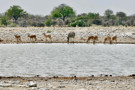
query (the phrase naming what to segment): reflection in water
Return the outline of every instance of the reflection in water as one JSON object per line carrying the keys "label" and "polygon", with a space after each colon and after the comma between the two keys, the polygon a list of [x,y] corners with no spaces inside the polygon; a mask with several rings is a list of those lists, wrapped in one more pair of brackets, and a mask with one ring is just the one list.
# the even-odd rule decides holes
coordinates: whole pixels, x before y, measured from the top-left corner
{"label": "reflection in water", "polygon": [[83,76],[97,75],[102,74],[123,75],[127,75],[135,73],[135,45],[122,44],[116,45],[108,45],[98,44],[94,45],[90,44],[5,44],[7,45],[1,44],[0,47],[0,76],[30,76],[34,75],[49,76],[59,75],[60,76],[68,76],[72,75]]}

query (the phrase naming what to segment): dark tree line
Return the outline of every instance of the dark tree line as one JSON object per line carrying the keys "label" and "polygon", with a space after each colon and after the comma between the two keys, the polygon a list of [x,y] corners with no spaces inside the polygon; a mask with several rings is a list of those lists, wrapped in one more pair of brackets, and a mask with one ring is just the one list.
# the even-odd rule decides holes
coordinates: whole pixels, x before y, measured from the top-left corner
{"label": "dark tree line", "polygon": [[43,16],[39,15],[32,15],[23,10],[20,6],[16,6],[16,5],[10,7],[5,13],[1,14],[0,15],[0,26],[9,26],[13,27],[18,26],[23,27],[32,26],[36,27],[53,26],[61,26],[77,27],[75,26],[82,27],[88,27],[94,25],[111,26],[117,26],[121,25],[126,26],[135,26],[135,14],[130,16],[127,16],[126,13],[122,12],[117,12],[115,15],[112,10],[109,10],[109,9],[105,11],[103,16],[102,16],[98,13],[94,13],[90,12],[88,13],[84,13],[77,15],[76,14],[72,7],[69,6],[64,4],[62,4],[57,7],[56,7],[52,10],[50,15]]}

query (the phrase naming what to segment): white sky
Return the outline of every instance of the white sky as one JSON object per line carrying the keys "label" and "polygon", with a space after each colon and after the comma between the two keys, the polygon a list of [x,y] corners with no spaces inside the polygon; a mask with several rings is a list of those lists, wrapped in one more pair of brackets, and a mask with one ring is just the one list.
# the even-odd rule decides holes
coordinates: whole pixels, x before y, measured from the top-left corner
{"label": "white sky", "polygon": [[110,9],[114,11],[114,13],[119,12],[117,11],[122,11],[126,13],[128,14],[126,15],[130,15],[135,14],[135,0],[0,0],[0,13],[3,13],[13,5],[18,5],[22,7],[22,9],[23,9],[27,12],[31,14],[45,15],[49,15],[50,13],[53,9],[55,7],[59,5],[64,3],[65,4],[69,5],[70,6],[75,10],[77,14],[84,13],[93,12],[97,13],[98,12],[102,15],[103,15],[105,10]]}

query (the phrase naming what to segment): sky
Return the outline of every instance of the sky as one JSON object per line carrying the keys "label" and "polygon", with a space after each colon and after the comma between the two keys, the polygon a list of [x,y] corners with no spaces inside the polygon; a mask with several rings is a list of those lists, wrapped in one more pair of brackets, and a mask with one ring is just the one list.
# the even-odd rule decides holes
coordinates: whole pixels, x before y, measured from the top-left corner
{"label": "sky", "polygon": [[61,4],[66,4],[73,8],[76,13],[76,14],[87,13],[91,12],[98,13],[102,15],[104,15],[105,10],[110,9],[114,11],[114,15],[117,12],[122,11],[126,13],[128,15],[130,15],[135,14],[135,0],[0,0],[0,13],[4,13],[6,10],[10,8],[10,6],[17,5],[21,6],[21,8],[25,10],[27,12],[31,14],[38,15],[43,15],[41,16],[50,15],[51,11],[56,7]]}

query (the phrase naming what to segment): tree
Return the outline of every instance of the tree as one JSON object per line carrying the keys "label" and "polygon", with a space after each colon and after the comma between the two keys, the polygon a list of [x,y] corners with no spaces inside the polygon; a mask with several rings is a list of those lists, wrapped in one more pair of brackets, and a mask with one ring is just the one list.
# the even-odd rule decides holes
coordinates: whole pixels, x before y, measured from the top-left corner
{"label": "tree", "polygon": [[92,25],[92,23],[97,25],[101,25],[101,20],[99,20],[100,16],[99,13],[88,13],[88,18],[90,19],[91,23]]}
{"label": "tree", "polygon": [[88,15],[85,13],[81,13],[83,14],[79,14],[74,20],[76,21],[80,20],[86,22],[88,21]]}
{"label": "tree", "polygon": [[132,15],[127,17],[127,20],[126,25],[133,26],[135,26],[135,14]]}
{"label": "tree", "polygon": [[90,19],[94,19],[95,20],[99,19],[99,13],[88,13],[88,18]]}
{"label": "tree", "polygon": [[18,19],[18,18],[24,15],[26,12],[24,12],[24,10],[20,8],[22,7],[14,5],[12,6],[7,10],[6,14],[8,17],[13,19],[16,24]]}
{"label": "tree", "polygon": [[8,25],[8,21],[7,17],[3,16],[0,20],[2,25],[8,26],[6,25]]}
{"label": "tree", "polygon": [[117,11],[116,16],[123,18],[126,17],[126,14],[123,12],[118,12]]}
{"label": "tree", "polygon": [[113,16],[113,11],[108,9],[109,10],[106,10],[104,14],[107,18],[109,20],[111,16],[112,14]]}
{"label": "tree", "polygon": [[70,6],[63,4],[59,5],[58,7],[54,8],[55,9],[51,12],[51,16],[54,18],[62,18],[62,19],[64,22],[66,17],[70,17],[75,16],[75,12],[74,11]]}
{"label": "tree", "polygon": [[123,23],[122,22],[126,16],[127,15],[123,12],[117,12],[116,15],[117,16],[119,17],[119,23]]}
{"label": "tree", "polygon": [[97,25],[101,25],[102,24],[101,20],[93,20],[93,22],[92,23]]}
{"label": "tree", "polygon": [[95,15],[94,13],[88,13],[88,18],[90,19],[94,19]]}

